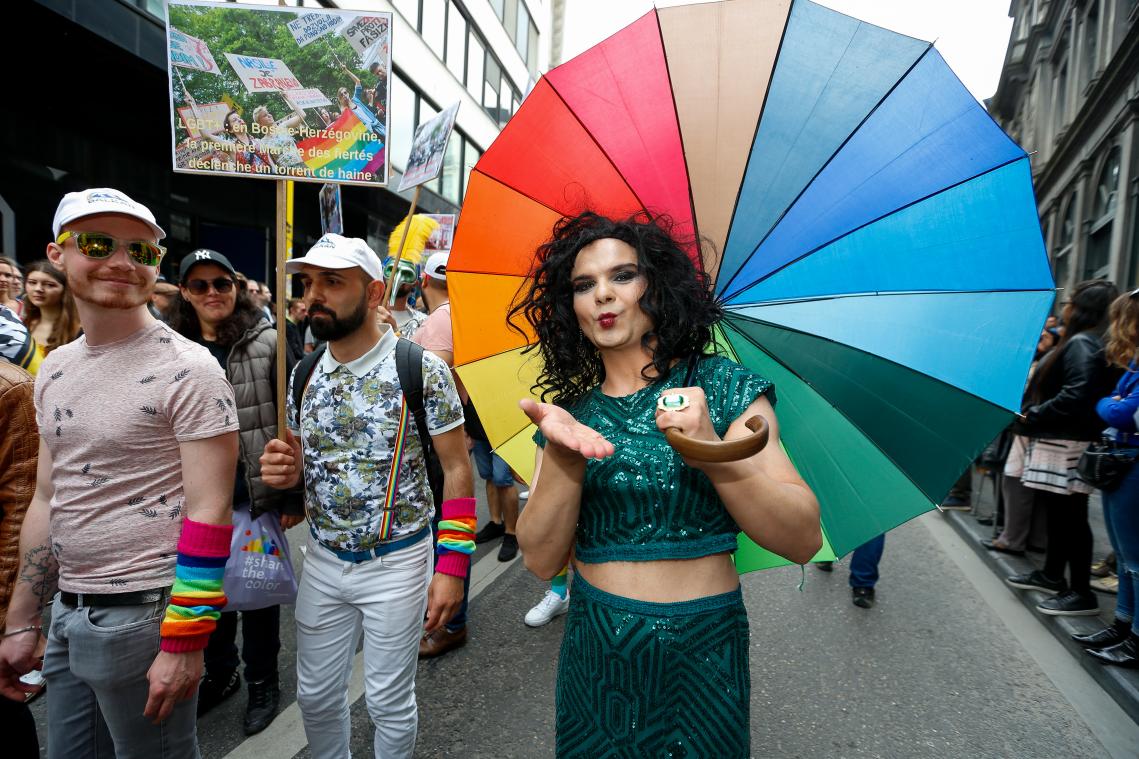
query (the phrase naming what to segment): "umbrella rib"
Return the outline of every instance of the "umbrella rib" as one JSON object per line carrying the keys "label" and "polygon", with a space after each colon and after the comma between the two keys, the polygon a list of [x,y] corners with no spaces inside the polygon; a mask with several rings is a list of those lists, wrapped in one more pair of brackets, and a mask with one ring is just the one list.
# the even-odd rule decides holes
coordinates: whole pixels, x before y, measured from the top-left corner
{"label": "umbrella rib", "polygon": [[[940,498],[930,494],[904,469],[898,463],[893,457],[876,442],[864,429],[825,395],[818,390],[801,375],[778,357],[766,349],[750,336],[741,330],[733,330],[744,339],[782,366],[820,397],[838,414],[842,417],[865,437],[883,457],[890,461],[897,471],[908,480],[915,489],[935,504]],[[938,382],[971,397],[975,398],[982,403],[998,409],[1007,414],[1011,420],[1013,413],[991,402],[949,385],[936,378],[929,377],[932,380]],[[940,437],[938,434],[922,423],[920,426],[930,432],[931,436]],[[975,458],[985,446],[981,447],[971,453],[970,459]],[[811,335],[849,348],[853,350],[861,350],[817,336]],[[902,367],[923,376],[929,376],[905,366]],[[768,325],[780,329],[788,329],[779,325]],[[902,366],[888,359],[881,359],[887,362]],[[875,355],[866,353],[877,358],[882,358]],[[767,324],[765,321],[757,323]],[[797,332],[797,330],[789,330]]]}
{"label": "umbrella rib", "polygon": [[[613,159],[569,104],[562,95],[553,81],[547,78],[548,83],[552,91],[564,105],[567,111],[581,127],[583,131],[597,147],[599,151],[608,161],[622,182],[626,186],[641,208],[647,210],[643,201],[637,192],[630,184]],[[558,210],[552,209],[561,214]]]}
{"label": "umbrella rib", "polygon": [[[894,360],[825,336],[808,332],[784,325],[749,316],[736,312],[731,312],[731,316],[727,317],[729,322],[734,319],[751,322],[776,329],[807,336],[822,341],[834,344],[863,354],[884,362],[897,366],[950,388],[957,392],[975,399],[980,402],[1002,410],[1010,414],[1014,412],[987,399],[981,397],[975,393],[948,383],[943,380]],[[1043,290],[1008,291],[1011,292],[1047,292]],[[981,291],[985,292],[1005,292],[1003,291]],[[791,368],[787,367],[790,372],[795,373]],[[796,373],[797,377],[806,381]],[[782,365],[787,366],[781,361]]]}
{"label": "umbrella rib", "polygon": [[1056,292],[1058,288],[991,288],[980,290],[888,290],[842,293],[833,293],[783,299],[772,299],[752,302],[732,303],[724,306],[726,312],[763,323],[767,322],[743,315],[738,309],[745,306],[786,305],[784,304],[819,302],[848,298],[904,296],[911,295],[954,295],[995,293],[1033,293]]}
{"label": "umbrella rib", "polygon": [[916,205],[994,172],[1007,167],[1020,161],[1028,161],[1027,155],[1020,155],[919,198],[913,200],[847,231],[788,261],[745,286],[724,295],[725,299],[731,298],[768,279],[819,251],[867,227],[877,223]]}
{"label": "umbrella rib", "polygon": [[756,245],[752,252],[745,257],[736,268],[725,284],[723,289],[726,293],[728,288],[771,234],[779,225],[807,190],[851,140],[913,70],[929,53],[933,48],[933,43],[928,43],[926,49],[915,60],[874,106],[852,130],[835,150],[804,185],[796,196],[784,209],[776,220]]}

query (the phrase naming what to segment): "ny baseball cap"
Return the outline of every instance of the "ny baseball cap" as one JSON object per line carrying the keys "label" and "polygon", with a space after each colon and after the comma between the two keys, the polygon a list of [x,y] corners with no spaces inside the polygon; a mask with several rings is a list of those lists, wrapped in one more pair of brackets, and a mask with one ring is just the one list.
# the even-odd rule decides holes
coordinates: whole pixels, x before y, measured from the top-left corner
{"label": "ny baseball cap", "polygon": [[358,267],[374,279],[383,280],[383,270],[380,258],[362,239],[345,237],[334,233],[328,233],[321,237],[303,257],[291,259],[286,263],[286,271],[290,273],[298,273],[304,264],[329,269],[344,269]]}
{"label": "ny baseball cap", "polygon": [[166,236],[162,228],[157,225],[154,215],[149,209],[121,192],[111,188],[94,188],[87,190],[67,193],[59,203],[53,221],[53,236],[58,238],[64,225],[79,219],[96,214],[115,213],[130,216],[147,224],[154,232],[159,241]]}
{"label": "ny baseball cap", "polygon": [[179,270],[179,281],[184,283],[191,268],[197,264],[212,263],[226,270],[231,274],[236,275],[236,271],[225,255],[210,249],[203,248],[193,251],[181,259]]}
{"label": "ny baseball cap", "polygon": [[446,274],[449,251],[433,253],[427,260],[424,266],[424,274],[429,277],[441,280],[446,281]]}

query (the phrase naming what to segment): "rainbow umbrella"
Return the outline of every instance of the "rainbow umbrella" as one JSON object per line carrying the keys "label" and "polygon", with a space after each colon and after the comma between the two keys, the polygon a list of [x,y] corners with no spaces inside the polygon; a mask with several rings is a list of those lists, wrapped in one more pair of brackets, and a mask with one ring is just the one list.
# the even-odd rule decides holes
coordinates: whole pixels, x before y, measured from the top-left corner
{"label": "rainbow umbrella", "polygon": [[[1027,155],[990,118],[929,43],[879,28],[805,0],[738,0],[656,10],[542,78],[473,171],[448,266],[457,367],[496,450],[523,476],[533,471],[533,427],[515,404],[529,394],[539,368],[522,350],[533,336],[508,329],[505,315],[531,270],[535,251],[559,218],[589,208],[616,217],[643,210],[669,215],[679,229],[705,241],[690,252],[713,275],[727,315],[718,328],[720,349],[775,382],[783,445],[820,500],[824,532],[834,554],[843,555],[873,537],[935,507],[972,459],[1014,416],[1043,321],[1053,301],[1053,283],[1039,227]],[[742,537],[736,563],[742,572],[779,562]]]}

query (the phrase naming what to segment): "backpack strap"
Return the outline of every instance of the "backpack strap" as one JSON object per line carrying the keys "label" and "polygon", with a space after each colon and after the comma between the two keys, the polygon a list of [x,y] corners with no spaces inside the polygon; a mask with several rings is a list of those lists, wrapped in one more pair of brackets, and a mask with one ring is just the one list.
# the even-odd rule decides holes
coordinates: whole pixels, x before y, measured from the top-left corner
{"label": "backpack strap", "polygon": [[305,355],[298,364],[293,374],[293,396],[295,411],[295,416],[294,420],[296,428],[300,430],[301,414],[301,406],[303,395],[316,365],[326,350],[326,346],[322,346]]}
{"label": "backpack strap", "polygon": [[399,337],[395,351],[397,373],[402,392],[414,417],[422,448],[426,452],[431,448],[431,440],[426,423],[426,413],[424,405],[422,363],[424,350],[420,345]]}

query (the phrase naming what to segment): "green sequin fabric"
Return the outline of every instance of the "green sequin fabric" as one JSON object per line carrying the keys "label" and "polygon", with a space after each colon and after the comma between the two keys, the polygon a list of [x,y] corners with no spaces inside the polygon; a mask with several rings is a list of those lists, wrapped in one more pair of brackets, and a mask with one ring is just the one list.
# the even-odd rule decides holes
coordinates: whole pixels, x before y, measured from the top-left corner
{"label": "green sequin fabric", "polygon": [[[739,529],[720,500],[710,480],[702,472],[688,467],[668,444],[655,422],[656,399],[666,390],[684,386],[688,362],[679,362],[662,381],[623,397],[605,396],[598,386],[568,409],[575,418],[605,436],[617,449],[613,456],[587,463],[575,549],[576,560],[587,563],[695,558],[735,550]],[[724,357],[704,357],[697,366],[693,384],[705,389],[710,417],[717,434],[722,437],[730,426],[760,394],[773,392],[772,383]],[[541,446],[546,442],[539,431],[534,438]]]}
{"label": "green sequin fabric", "polygon": [[727,759],[750,756],[750,709],[749,628],[740,590],[679,603],[651,603],[614,596],[589,585],[578,575],[574,581],[559,661],[556,695],[556,754],[561,759],[580,758],[713,757]]}

